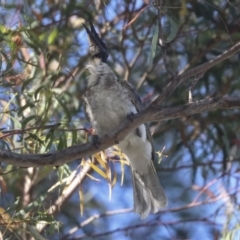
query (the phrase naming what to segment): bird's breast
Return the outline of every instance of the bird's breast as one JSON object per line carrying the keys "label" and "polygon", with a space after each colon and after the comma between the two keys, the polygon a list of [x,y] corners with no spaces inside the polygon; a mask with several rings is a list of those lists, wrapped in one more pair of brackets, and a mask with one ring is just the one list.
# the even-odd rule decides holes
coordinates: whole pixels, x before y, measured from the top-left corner
{"label": "bird's breast", "polygon": [[99,83],[91,87],[87,92],[86,96],[87,102],[87,106],[86,110],[93,126],[97,132],[98,136],[102,136],[118,127],[127,117],[128,114],[137,112],[135,107],[131,101],[130,97],[128,96],[128,92],[124,89],[120,83],[116,81],[115,83],[108,84],[100,79]]}

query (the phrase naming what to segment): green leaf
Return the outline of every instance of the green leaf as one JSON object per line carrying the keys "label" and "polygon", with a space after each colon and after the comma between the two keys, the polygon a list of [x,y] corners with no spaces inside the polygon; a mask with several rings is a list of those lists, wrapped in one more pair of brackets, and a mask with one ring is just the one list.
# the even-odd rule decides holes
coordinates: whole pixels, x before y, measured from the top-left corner
{"label": "green leaf", "polygon": [[1,50],[0,53],[0,71],[2,71],[2,58],[3,60],[1,52]]}
{"label": "green leaf", "polygon": [[29,101],[30,102],[27,102],[24,106],[19,108],[18,112],[18,116],[22,116],[23,111],[29,107],[30,108],[34,108],[35,106],[35,104]]}
{"label": "green leaf", "polygon": [[35,91],[34,96],[37,101],[37,97],[38,95],[41,91],[42,90],[46,87],[45,86],[41,86]]}
{"label": "green leaf", "polygon": [[27,125],[30,121],[34,119],[38,119],[38,116],[36,115],[32,115],[28,117],[24,119],[23,118],[22,125],[22,129],[25,129]]}
{"label": "green leaf", "polygon": [[172,41],[173,41],[177,34],[178,30],[178,25],[176,23],[170,16],[166,15],[167,18],[170,24],[170,35],[166,38],[168,39],[164,40],[164,43],[168,43]]}
{"label": "green leaf", "polygon": [[2,144],[1,148],[3,151],[4,147],[5,145],[6,147],[6,149],[11,152],[11,149],[9,145],[6,141],[0,140],[1,145]]}
{"label": "green leaf", "polygon": [[[15,216],[15,217],[20,218],[20,217],[24,217],[26,214],[27,213],[34,210],[38,207],[42,205],[41,204],[50,193],[51,192],[47,192],[47,193],[41,195],[35,200],[28,204],[25,208],[19,207],[19,211],[16,211]],[[16,208],[17,210],[17,207]]]}
{"label": "green leaf", "polygon": [[4,58],[6,65],[6,67],[4,72],[8,71],[11,67],[10,59],[9,58],[5,52],[1,50],[0,51]]}
{"label": "green leaf", "polygon": [[77,130],[74,129],[72,132],[72,145],[76,144],[77,142]]}
{"label": "green leaf", "polygon": [[54,133],[54,129],[51,129],[46,136],[45,141],[46,142],[48,142],[46,146],[45,151],[49,151],[53,144],[53,141],[56,140],[54,136],[55,136]]}
{"label": "green leaf", "polygon": [[25,138],[26,140],[30,138],[31,138],[40,143],[40,144],[45,146],[44,140],[43,142],[36,134],[29,133],[29,137]]}
{"label": "green leaf", "polygon": [[154,34],[152,40],[151,51],[151,55],[150,64],[154,63],[153,62],[153,60],[156,55],[157,46],[159,38],[159,23],[157,23],[157,25],[155,27]]}
{"label": "green leaf", "polygon": [[25,88],[34,80],[34,78],[30,78],[25,81],[24,82],[21,89],[21,92],[24,92]]}
{"label": "green leaf", "polygon": [[71,119],[71,114],[68,107],[61,101],[59,97],[56,97],[56,98],[58,102],[65,112],[67,116],[68,120],[66,121],[70,121]]}
{"label": "green leaf", "polygon": [[67,164],[65,164],[63,165],[59,167],[58,166],[58,170],[59,180],[62,180],[63,177],[69,177],[71,174],[72,173],[71,170]]}
{"label": "green leaf", "polygon": [[67,147],[66,135],[64,132],[62,136],[60,136],[60,137],[57,149],[59,150],[64,149]]}
{"label": "green leaf", "polygon": [[25,30],[21,31],[22,36],[24,40],[27,44],[28,46],[33,48],[38,55],[40,55],[40,48],[42,45],[42,44],[38,36],[38,35],[35,34],[33,30],[25,28],[23,29]]}
{"label": "green leaf", "polygon": [[55,40],[58,34],[58,30],[55,28],[50,34],[48,37],[48,44],[51,45]]}

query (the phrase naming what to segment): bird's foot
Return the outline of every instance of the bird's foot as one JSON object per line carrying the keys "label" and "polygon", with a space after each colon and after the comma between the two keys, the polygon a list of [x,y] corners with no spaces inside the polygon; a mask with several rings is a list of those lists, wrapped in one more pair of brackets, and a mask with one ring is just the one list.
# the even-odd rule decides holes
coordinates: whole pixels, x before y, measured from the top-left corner
{"label": "bird's foot", "polygon": [[100,145],[100,140],[98,139],[100,139],[98,135],[93,135],[92,137],[92,141],[95,147],[96,146],[98,149]]}
{"label": "bird's foot", "polygon": [[95,135],[95,129],[94,128],[90,128],[88,129],[84,129],[88,134],[92,136]]}
{"label": "bird's foot", "polygon": [[134,114],[135,115],[132,111],[131,113],[127,115],[127,119],[133,122],[134,118]]}

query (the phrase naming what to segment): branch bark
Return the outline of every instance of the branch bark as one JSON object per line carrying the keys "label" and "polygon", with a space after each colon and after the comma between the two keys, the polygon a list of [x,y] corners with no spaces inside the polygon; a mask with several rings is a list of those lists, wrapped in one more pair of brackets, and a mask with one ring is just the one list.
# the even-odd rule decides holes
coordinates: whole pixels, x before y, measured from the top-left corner
{"label": "branch bark", "polygon": [[227,96],[222,97],[216,97],[203,100],[175,107],[161,108],[155,105],[154,102],[148,107],[144,110],[140,112],[133,117],[133,121],[126,119],[117,129],[110,133],[100,138],[100,144],[97,148],[93,143],[87,143],[79,145],[69,147],[63,150],[58,151],[53,153],[41,154],[21,154],[10,152],[11,151],[0,150],[0,161],[5,163],[10,164],[17,166],[28,167],[38,167],[50,165],[51,166],[59,166],[74,160],[82,158],[103,150],[119,142],[125,138],[129,133],[140,125],[147,122],[153,121],[168,120],[172,119],[185,117],[189,116],[193,114],[201,113],[207,111],[219,109],[225,109],[240,108],[240,98],[235,98]]}

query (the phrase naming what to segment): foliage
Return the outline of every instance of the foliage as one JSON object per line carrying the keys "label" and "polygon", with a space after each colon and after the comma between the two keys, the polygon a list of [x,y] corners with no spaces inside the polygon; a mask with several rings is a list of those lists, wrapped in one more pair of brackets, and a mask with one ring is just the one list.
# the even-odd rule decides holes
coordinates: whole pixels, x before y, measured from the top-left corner
{"label": "foliage", "polygon": [[[125,160],[118,150],[94,155],[91,162],[78,160],[57,168],[17,168],[13,166],[2,164],[0,180],[1,193],[0,206],[1,219],[0,230],[5,239],[31,239],[32,229],[26,226],[35,226],[42,235],[49,239],[87,239],[91,238],[145,239],[199,239],[200,232],[203,239],[233,239],[239,236],[239,183],[239,109],[203,113],[186,118],[151,124],[155,144],[161,158],[161,165],[156,164],[157,171],[169,199],[169,207],[143,222],[127,208],[132,207],[131,176]],[[82,110],[81,99],[85,91],[87,75],[85,68],[89,59],[87,37],[82,24],[88,18],[93,20],[109,49],[110,55],[109,63],[118,76],[133,83],[138,90],[146,106],[157,95],[161,93],[171,80],[171,76],[165,68],[163,60],[164,54],[163,49],[159,45],[159,19],[157,8],[145,1],[83,1],[79,0],[65,1],[29,1],[23,0],[16,3],[12,1],[2,1],[1,6],[0,37],[0,66],[1,70],[0,87],[0,148],[20,153],[45,153],[63,149],[69,146],[86,142],[91,132],[87,124]],[[238,1],[213,0],[209,1],[194,0],[182,1],[164,1],[161,11],[161,19],[163,42],[171,69],[178,72],[183,72],[215,57],[229,48],[240,39],[240,5]],[[198,81],[192,92],[194,101],[217,95],[238,95],[240,87],[239,53],[206,72]],[[190,79],[188,83],[182,85],[164,102],[164,106],[173,106],[187,103],[189,89],[194,79]],[[112,191],[112,201],[107,202]],[[82,170],[90,166],[87,173]]]}

